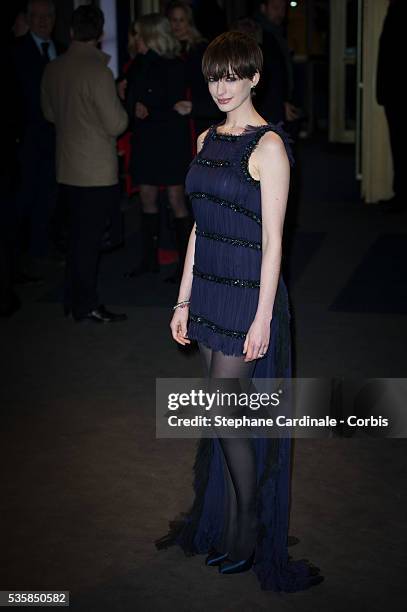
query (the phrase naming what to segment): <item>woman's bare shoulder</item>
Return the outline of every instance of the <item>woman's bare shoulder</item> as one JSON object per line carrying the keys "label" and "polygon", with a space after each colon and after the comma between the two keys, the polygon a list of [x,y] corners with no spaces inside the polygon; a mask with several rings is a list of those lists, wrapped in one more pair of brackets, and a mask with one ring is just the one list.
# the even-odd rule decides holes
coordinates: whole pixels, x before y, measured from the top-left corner
{"label": "woman's bare shoulder", "polygon": [[286,147],[282,138],[278,133],[272,130],[270,130],[262,135],[253,152],[253,164],[255,168],[259,168],[263,165],[267,165],[271,160],[275,163],[278,159],[285,163],[287,159],[287,154]]}
{"label": "woman's bare shoulder", "polygon": [[279,152],[277,151],[285,152],[285,146],[282,137],[276,132],[272,130],[269,130],[263,134],[258,144],[257,149],[258,153],[263,154],[275,154]]}

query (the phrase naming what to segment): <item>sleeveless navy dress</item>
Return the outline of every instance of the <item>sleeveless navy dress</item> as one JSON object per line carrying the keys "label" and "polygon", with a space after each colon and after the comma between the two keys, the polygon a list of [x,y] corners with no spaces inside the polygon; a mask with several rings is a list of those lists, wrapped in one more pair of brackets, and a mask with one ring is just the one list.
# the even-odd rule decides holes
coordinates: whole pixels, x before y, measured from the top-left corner
{"label": "sleeveless navy dress", "polygon": [[[196,240],[188,337],[226,355],[242,355],[246,334],[255,316],[259,296],[261,261],[261,201],[260,182],[252,178],[248,169],[249,158],[262,136],[270,130],[282,137],[291,165],[293,160],[287,136],[279,125],[268,124],[263,126],[249,126],[239,135],[217,133],[217,125],[209,128],[201,150],[191,163],[186,180],[186,190],[192,203],[196,224]],[[254,438],[257,473],[257,511],[259,528],[253,568],[263,589],[277,591],[300,591],[323,579],[306,560],[292,561],[287,550],[289,503],[290,438]],[[206,438],[199,441],[194,467],[194,483],[195,499],[189,512],[170,522],[170,532],[155,542],[158,549],[174,544],[180,545],[186,554],[203,554],[218,546],[223,530],[225,493],[223,452],[217,438]],[[287,289],[280,274],[273,310],[269,348],[264,358],[257,360],[253,378],[282,378],[291,376],[290,317]]]}

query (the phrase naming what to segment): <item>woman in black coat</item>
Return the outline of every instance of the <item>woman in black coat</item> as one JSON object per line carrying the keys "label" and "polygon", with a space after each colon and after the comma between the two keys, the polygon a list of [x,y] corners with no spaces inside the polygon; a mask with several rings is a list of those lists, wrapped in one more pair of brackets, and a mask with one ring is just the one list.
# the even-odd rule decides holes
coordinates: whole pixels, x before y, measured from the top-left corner
{"label": "woman in black coat", "polygon": [[172,34],[168,19],[158,14],[150,14],[139,17],[134,30],[138,53],[127,75],[127,92],[126,105],[129,113],[132,132],[132,151],[130,169],[133,184],[139,186],[142,210],[143,257],[141,263],[133,269],[129,276],[133,277],[148,271],[155,272],[159,270],[157,255],[159,220],[157,199],[159,186],[166,186],[169,200],[175,219],[176,234],[181,266],[191,227],[190,219],[184,196],[184,182],[187,169],[192,157],[188,120],[192,104],[186,99],[186,78],[185,63],[179,58],[180,46]]}

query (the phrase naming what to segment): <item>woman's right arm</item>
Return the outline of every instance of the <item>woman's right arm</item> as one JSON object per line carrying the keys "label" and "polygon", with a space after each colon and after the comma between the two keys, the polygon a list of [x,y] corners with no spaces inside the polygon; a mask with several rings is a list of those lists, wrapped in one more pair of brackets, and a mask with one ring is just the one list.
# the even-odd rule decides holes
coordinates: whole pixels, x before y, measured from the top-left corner
{"label": "woman's right arm", "polygon": [[[183,273],[178,296],[177,303],[189,301],[191,293],[193,274],[193,268],[195,251],[195,247],[196,233],[195,235],[196,224],[194,223],[190,236],[187,249],[184,266]],[[181,345],[185,345],[190,343],[190,340],[186,337],[189,312],[189,304],[184,304],[183,306],[175,309],[170,325],[173,339]]]}
{"label": "woman's right arm", "polygon": [[[196,227],[196,223],[194,223],[189,239],[185,260],[182,278],[179,291],[177,302],[189,301],[192,287],[194,258],[195,257]],[[190,340],[186,337],[189,312],[189,305],[175,309],[170,325],[173,339],[181,345],[189,344]],[[201,151],[207,130],[197,138],[197,152]]]}

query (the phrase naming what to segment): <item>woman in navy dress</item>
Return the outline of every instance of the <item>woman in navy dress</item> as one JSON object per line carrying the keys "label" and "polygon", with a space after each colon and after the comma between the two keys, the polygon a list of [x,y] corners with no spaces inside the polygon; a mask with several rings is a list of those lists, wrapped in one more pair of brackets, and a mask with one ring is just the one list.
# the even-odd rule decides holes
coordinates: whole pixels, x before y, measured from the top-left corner
{"label": "woman in navy dress", "polygon": [[[227,116],[222,124],[211,127],[198,138],[198,153],[191,164],[186,181],[186,190],[192,202],[195,222],[190,238],[179,295],[171,323],[173,339],[183,346],[197,340],[210,378],[225,379],[291,377],[289,311],[287,291],[281,275],[281,244],[289,184],[291,153],[285,134],[280,127],[267,123],[252,106],[251,92],[259,81],[263,55],[256,42],[244,33],[229,32],[219,36],[208,46],[201,65],[212,97]],[[293,561],[287,553],[289,500],[290,438],[273,439],[249,436],[245,438],[219,437],[200,439],[194,469],[195,500],[189,512],[179,520],[172,521],[170,532],[155,543],[159,549],[177,543],[187,554],[206,553],[206,565],[218,567],[221,574],[234,574],[254,568],[263,589],[282,591],[298,591],[320,582],[319,570],[305,560]]]}

